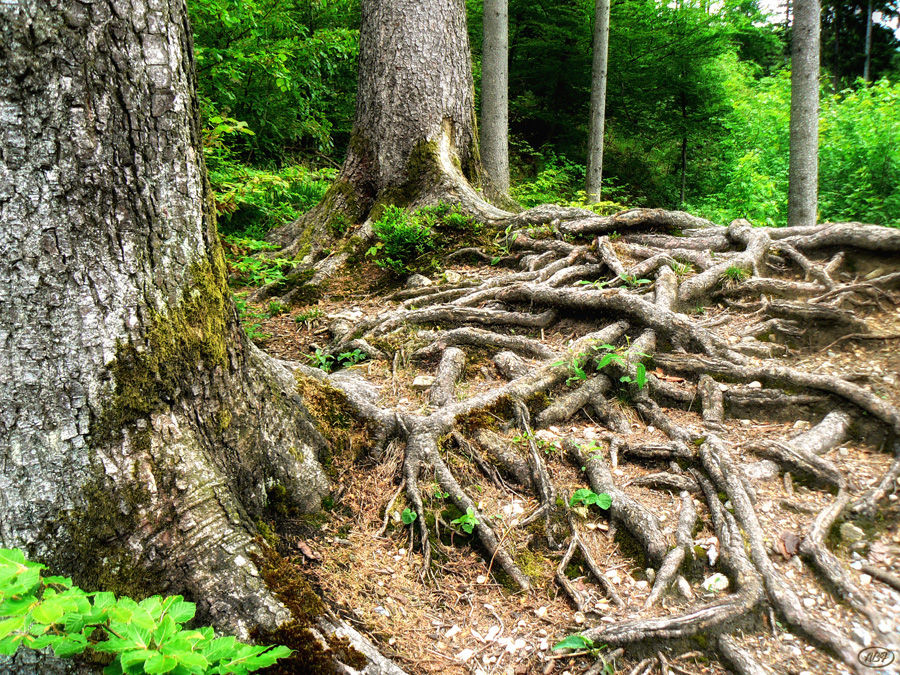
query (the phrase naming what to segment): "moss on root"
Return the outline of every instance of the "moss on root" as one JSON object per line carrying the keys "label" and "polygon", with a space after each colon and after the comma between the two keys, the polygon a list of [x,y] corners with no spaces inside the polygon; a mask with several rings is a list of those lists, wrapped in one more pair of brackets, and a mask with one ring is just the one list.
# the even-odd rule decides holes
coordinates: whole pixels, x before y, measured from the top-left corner
{"label": "moss on root", "polygon": [[297,391],[314,421],[316,428],[328,442],[330,454],[321,460],[327,471],[335,457],[348,457],[355,460],[363,451],[368,437],[366,426],[353,417],[348,399],[342,391],[325,383],[297,372],[295,376],[297,384]]}
{"label": "moss on root", "polygon": [[63,540],[66,544],[58,546],[47,563],[52,569],[63,570],[72,577],[76,584],[86,589],[110,591],[118,595],[140,600],[161,591],[156,581],[164,577],[160,568],[152,569],[147,561],[139,560],[134,551],[127,546],[128,537],[138,529],[143,506],[149,502],[149,494],[134,482],[112,487],[99,471],[97,476],[82,489],[82,504],[75,508],[59,513],[47,535],[54,540]]}
{"label": "moss on root", "polygon": [[263,672],[271,675],[335,673],[335,659],[359,670],[366,665],[367,659],[350,645],[346,638],[328,638],[328,645],[325,649],[311,631],[317,619],[325,613],[325,607],[318,595],[297,566],[260,540],[262,554],[251,556],[267,586],[274,594],[291,612],[293,620],[271,631],[255,630],[251,636],[260,643],[281,644],[294,650],[292,655]]}

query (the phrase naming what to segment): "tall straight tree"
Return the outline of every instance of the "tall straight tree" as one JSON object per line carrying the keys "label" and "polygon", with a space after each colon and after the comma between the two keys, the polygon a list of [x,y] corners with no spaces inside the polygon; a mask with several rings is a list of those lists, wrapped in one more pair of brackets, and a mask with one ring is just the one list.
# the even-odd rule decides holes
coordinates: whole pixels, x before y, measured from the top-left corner
{"label": "tall straight tree", "polygon": [[872,0],[868,0],[866,12],[865,54],[864,68],[863,75],[864,81],[871,82],[871,77],[870,73],[871,67],[872,35],[873,23],[873,5]]}
{"label": "tall straight tree", "polygon": [[496,190],[505,195],[509,189],[508,125],[508,0],[484,0],[483,13],[483,40],[481,106],[481,153],[486,174]]}
{"label": "tall straight tree", "polygon": [[[332,224],[338,219],[343,223],[363,223],[378,206],[391,203],[407,206],[446,200],[458,202],[465,211],[483,218],[501,217],[506,213],[488,204],[473,188],[483,186],[484,172],[478,149],[473,93],[474,88],[464,2],[460,0],[362,0],[357,108],[348,153],[338,177],[320,204],[299,220],[272,231],[270,239],[285,246],[280,255],[304,253],[304,262],[316,262],[330,246]],[[329,269],[341,263],[346,253],[329,257],[319,269]],[[363,227],[363,237],[371,234]]]}
{"label": "tall straight tree", "polygon": [[593,57],[588,160],[586,179],[586,194],[589,202],[600,202],[601,196],[607,79],[610,12],[610,0],[596,0],[593,39]]}
{"label": "tall straight tree", "polygon": [[818,168],[818,128],[820,49],[820,8],[818,0],[794,0],[793,14],[790,130],[788,215],[788,225],[815,225],[817,214]]}

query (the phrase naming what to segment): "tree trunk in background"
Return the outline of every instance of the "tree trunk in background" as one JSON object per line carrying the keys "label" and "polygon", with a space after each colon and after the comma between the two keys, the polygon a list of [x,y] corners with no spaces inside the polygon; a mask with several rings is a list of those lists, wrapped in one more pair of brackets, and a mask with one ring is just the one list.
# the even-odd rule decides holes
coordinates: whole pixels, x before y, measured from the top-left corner
{"label": "tree trunk in background", "polygon": [[610,0],[596,0],[593,42],[592,85],[591,98],[591,113],[589,140],[588,163],[586,179],[586,194],[588,202],[600,202],[601,195],[606,96],[610,10]]}
{"label": "tree trunk in background", "polygon": [[505,194],[509,192],[508,124],[508,0],[484,0],[483,17],[482,96],[481,105],[481,146],[485,172],[497,190]]}
{"label": "tree trunk in background", "polygon": [[505,213],[488,205],[472,186],[482,185],[483,171],[479,155],[473,97],[474,90],[464,3],[459,0],[362,0],[358,82],[356,114],[347,156],[339,176],[320,204],[303,218],[272,231],[269,239],[286,247],[278,255],[300,255],[305,262],[314,262],[320,250],[329,241],[337,219],[344,225],[362,222],[376,206],[393,203],[405,206],[428,203],[443,199],[460,203],[465,210],[486,217],[501,217]]}
{"label": "tree trunk in background", "polygon": [[817,210],[819,56],[820,10],[818,0],[797,0],[794,4],[794,17],[792,41],[789,184],[788,226],[811,225],[816,223]]}
{"label": "tree trunk in background", "polygon": [[867,8],[866,37],[865,38],[865,57],[863,77],[866,82],[871,82],[870,68],[871,64],[872,31],[873,27],[873,11],[872,0],[868,1]]}
{"label": "tree trunk in background", "polygon": [[266,506],[267,490],[276,485],[302,511],[316,511],[329,486],[317,460],[325,443],[302,406],[292,374],[247,343],[230,298],[200,149],[194,67],[184,1],[61,3],[30,0],[0,6],[0,223],[0,371],[0,546],[22,547],[60,573],[72,574],[87,590],[104,589],[139,596],[168,591],[185,592],[216,625],[245,637],[252,627],[273,628],[291,615],[266,587],[251,559],[255,548],[252,524]]}

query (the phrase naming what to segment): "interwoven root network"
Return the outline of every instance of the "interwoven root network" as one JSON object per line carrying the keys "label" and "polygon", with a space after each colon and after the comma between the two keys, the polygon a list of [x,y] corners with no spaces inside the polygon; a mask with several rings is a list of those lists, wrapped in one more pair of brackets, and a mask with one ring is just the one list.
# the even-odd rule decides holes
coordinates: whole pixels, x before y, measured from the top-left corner
{"label": "interwoven root network", "polygon": [[[506,232],[504,265],[515,269],[487,275],[487,279],[398,291],[390,308],[336,336],[328,350],[336,355],[353,348],[435,370],[428,409],[417,414],[386,408],[362,377],[300,369],[345,391],[354,413],[372,430],[376,456],[392,441],[406,446],[397,482],[418,518],[413,522],[427,578],[447,523],[427,515],[422,482],[436,483],[459,512],[475,514],[474,538],[492,572],[526,592],[531,581],[517,562],[527,532],[561,557],[555,579],[577,609],[587,613],[586,638],[613,648],[639,646],[648,657],[633,672],[669,671],[659,647],[689,649],[691,637],[703,633],[727,664],[740,674],[773,672],[730,636],[733,629],[762,630],[771,616],[837,660],[841,669],[870,673],[857,659],[864,646],[852,633],[815,618],[772,558],[797,554],[818,574],[823,590],[845,602],[869,624],[879,646],[900,649],[898,633],[826,543],[833,525],[847,518],[876,516],[900,477],[900,409],[858,383],[793,367],[790,358],[797,345],[823,350],[845,339],[897,339],[864,320],[867,310],[896,312],[900,230],[851,223],[797,228],[755,228],[743,220],[724,228],[683,213],[638,209],[603,218],[575,209],[540,207],[496,223]],[[738,409],[757,417],[794,415],[812,422],[807,432],[793,439],[773,438],[755,443],[751,450],[828,498],[829,505],[811,516],[796,541],[785,540],[762,525],[753,481],[725,430],[726,415]],[[561,488],[550,462],[569,462],[585,489],[610,495],[609,526],[634,542],[653,586],[643,605],[627,608],[587,543],[582,519],[571,507],[571,483]],[[501,490],[534,496],[535,510],[516,521],[487,518],[450,458],[463,453]],[[836,464],[827,454],[853,434],[894,454],[880,482],[862,489],[851,466]],[[715,569],[729,578],[728,592],[707,600],[692,566],[698,554],[693,536],[701,528],[715,534]],[[655,508],[628,485],[617,484],[618,466],[634,462],[654,470],[631,484],[673,496],[680,508],[676,523],[667,529]],[[613,624],[597,621],[591,611],[595,591],[572,583],[566,570],[575,558],[591,573],[598,592],[626,613]],[[489,355],[506,383],[466,396],[467,361]],[[592,445],[559,431],[559,425],[582,413],[607,429]],[[666,442],[634,442],[631,432],[636,420],[665,434]],[[540,336],[566,324],[573,335],[566,348],[550,347]],[[453,254],[489,266],[493,256],[475,248]],[[413,332],[420,341],[414,352],[387,347]],[[540,432],[550,426],[562,441],[549,449]],[[896,586],[896,575],[873,568],[876,578]],[[703,424],[685,422],[685,410],[700,411]],[[664,610],[659,604],[674,593],[682,598]]]}

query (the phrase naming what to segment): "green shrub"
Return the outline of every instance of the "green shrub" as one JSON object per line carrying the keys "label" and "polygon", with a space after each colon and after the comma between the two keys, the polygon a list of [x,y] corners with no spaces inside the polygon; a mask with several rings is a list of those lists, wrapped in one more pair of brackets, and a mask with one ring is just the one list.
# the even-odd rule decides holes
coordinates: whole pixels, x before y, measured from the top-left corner
{"label": "green shrub", "polygon": [[379,241],[367,251],[367,256],[372,256],[379,267],[399,275],[411,272],[410,264],[434,246],[434,237],[432,226],[435,216],[430,214],[411,214],[396,205],[388,205],[380,219],[373,223],[373,230]]}
{"label": "green shrub", "polygon": [[24,553],[17,549],[0,549],[0,655],[12,655],[21,647],[34,649],[51,648],[57,657],[69,657],[88,652],[112,657],[112,661],[103,671],[105,675],[152,673],[171,673],[178,675],[225,673],[241,675],[271,666],[278,660],[292,654],[287,647],[254,646],[241,643],[231,636],[217,638],[212,628],[184,629],[184,625],[195,617],[196,605],[178,596],[154,596],[138,602],[126,597],[117,598],[109,592],[86,592],[72,584],[71,578],[57,576],[41,576],[42,565],[26,560]]}

